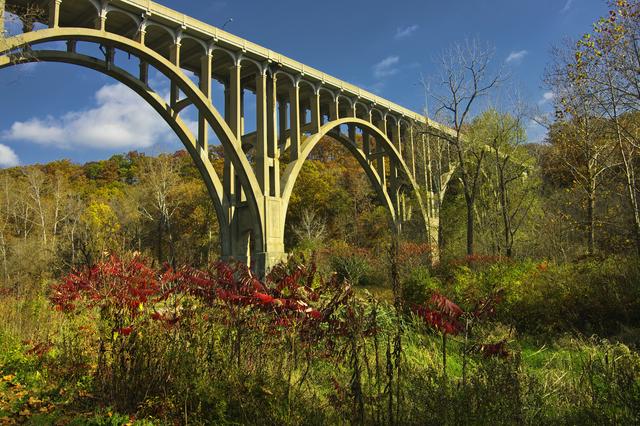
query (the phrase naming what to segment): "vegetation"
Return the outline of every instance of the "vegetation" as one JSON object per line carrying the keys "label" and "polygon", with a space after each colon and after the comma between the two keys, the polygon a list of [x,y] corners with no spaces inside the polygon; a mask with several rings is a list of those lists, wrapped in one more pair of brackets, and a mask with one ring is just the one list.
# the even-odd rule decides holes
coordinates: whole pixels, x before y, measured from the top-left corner
{"label": "vegetation", "polygon": [[[438,239],[422,237],[416,214],[399,236],[390,232],[385,210],[379,206],[357,161],[328,136],[320,143],[302,169],[287,216],[287,249],[293,256],[261,281],[241,264],[219,262],[216,217],[204,186],[186,152],[153,157],[135,152],[81,165],[65,161],[0,170],[0,424],[419,424],[640,424],[640,217],[638,210],[640,153],[638,84],[640,3],[636,0],[610,1],[611,12],[575,44],[557,49],[546,79],[555,96],[556,115],[544,144],[527,143],[524,131],[527,110],[519,105],[482,107],[478,99],[504,83],[500,72],[490,73],[491,53],[475,43],[447,50],[444,72],[466,90],[435,93],[442,120],[449,120],[455,131],[450,140],[427,132],[416,154],[418,175],[427,203],[438,207]],[[455,70],[465,66],[482,71],[468,76]],[[221,151],[210,152],[216,167],[222,167]]]}

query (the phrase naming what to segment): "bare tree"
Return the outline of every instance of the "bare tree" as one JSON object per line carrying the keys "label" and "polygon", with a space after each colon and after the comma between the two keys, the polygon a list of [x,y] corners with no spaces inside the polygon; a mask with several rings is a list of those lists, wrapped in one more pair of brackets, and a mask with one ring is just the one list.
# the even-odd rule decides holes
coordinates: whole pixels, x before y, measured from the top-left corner
{"label": "bare tree", "polygon": [[509,109],[510,113],[504,113],[493,108],[488,110],[474,120],[470,132],[470,137],[485,141],[488,154],[482,172],[488,197],[484,197],[489,204],[480,209],[485,215],[492,217],[495,253],[513,257],[513,248],[516,235],[527,218],[535,197],[534,160],[523,146],[526,136],[523,121],[525,115],[522,103],[516,102]]}
{"label": "bare tree", "polygon": [[615,165],[614,156],[616,148],[606,136],[606,123],[603,117],[598,115],[597,100],[594,96],[586,80],[576,78],[576,74],[579,58],[571,48],[557,48],[553,49],[554,63],[544,79],[554,92],[558,121],[550,128],[549,139],[553,145],[556,155],[571,174],[578,188],[582,191],[586,198],[587,253],[592,255],[595,251],[596,215],[596,205],[605,173]]}
{"label": "bare tree", "polygon": [[47,217],[44,197],[45,193],[46,177],[43,172],[34,167],[30,167],[23,170],[27,182],[28,190],[27,195],[31,205],[31,209],[35,212],[35,224],[40,227],[42,240],[44,246],[47,246],[48,241],[47,224]]}
{"label": "bare tree", "polygon": [[595,102],[593,106],[598,113],[609,121],[612,132],[612,137],[616,145],[624,174],[626,191],[634,227],[636,250],[640,255],[640,184],[638,180],[638,161],[640,154],[640,1],[615,1],[609,0],[610,10],[609,19],[600,20],[595,26],[593,34],[587,34],[575,44],[575,63],[568,70],[569,78],[577,85],[583,86]]}
{"label": "bare tree", "polygon": [[179,176],[176,164],[173,158],[168,155],[161,155],[156,158],[146,157],[143,162],[143,170],[142,181],[148,199],[141,204],[141,213],[150,220],[156,222],[157,259],[162,262],[164,258],[163,248],[165,233],[169,243],[169,253],[168,258],[171,263],[175,260],[175,249],[172,228],[172,219],[179,206],[179,202],[174,195],[179,181]]}
{"label": "bare tree", "polygon": [[493,49],[483,46],[476,40],[450,46],[444,51],[439,60],[441,71],[439,87],[432,95],[436,103],[436,114],[443,113],[453,130],[453,134],[445,133],[437,134],[448,142],[457,160],[457,166],[464,193],[466,208],[467,255],[474,254],[474,207],[480,184],[481,168],[486,152],[484,148],[475,144],[464,136],[464,130],[475,111],[478,101],[489,93],[504,79],[501,70],[491,70],[491,61],[493,57]]}
{"label": "bare tree", "polygon": [[25,33],[32,31],[35,23],[42,23],[46,22],[46,14],[44,8],[35,2],[18,5],[17,4],[7,5],[5,0],[0,0],[0,64],[4,58],[12,63],[29,62],[34,60],[30,46],[24,46],[17,49],[12,49],[9,55],[3,57],[9,47],[7,39],[11,37],[20,37],[20,32]]}
{"label": "bare tree", "polygon": [[300,222],[293,230],[301,243],[311,245],[313,248],[324,240],[326,232],[326,221],[319,216],[313,209],[305,208],[302,213]]}

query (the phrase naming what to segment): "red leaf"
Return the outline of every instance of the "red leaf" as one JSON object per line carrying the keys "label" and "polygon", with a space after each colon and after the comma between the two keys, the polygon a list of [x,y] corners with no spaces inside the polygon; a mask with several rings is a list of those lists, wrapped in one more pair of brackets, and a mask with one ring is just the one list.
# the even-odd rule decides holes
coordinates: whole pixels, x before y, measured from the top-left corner
{"label": "red leaf", "polygon": [[274,300],[275,299],[271,296],[267,294],[261,293],[255,293],[254,296],[257,299],[263,304],[269,304],[273,302]]}
{"label": "red leaf", "polygon": [[134,329],[130,326],[126,327],[125,327],[118,329],[118,333],[124,335],[122,336],[126,336],[130,335],[133,330]]}

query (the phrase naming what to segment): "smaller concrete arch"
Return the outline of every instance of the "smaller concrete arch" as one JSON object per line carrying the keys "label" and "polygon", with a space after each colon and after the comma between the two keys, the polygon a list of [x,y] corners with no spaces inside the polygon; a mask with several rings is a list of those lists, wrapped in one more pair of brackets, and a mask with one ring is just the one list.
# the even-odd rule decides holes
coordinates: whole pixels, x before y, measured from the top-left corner
{"label": "smaller concrete arch", "polygon": [[100,13],[103,7],[102,6],[97,0],[85,0],[86,2],[91,4],[95,9],[97,14],[101,14]]}
{"label": "smaller concrete arch", "polygon": [[316,85],[309,81],[301,78],[299,81],[299,84],[302,89],[302,87],[303,85],[309,88],[314,93],[318,93],[319,87],[316,86]]}
{"label": "smaller concrete arch", "polygon": [[[235,65],[237,60],[236,55],[232,52],[224,48],[219,46],[212,42],[207,47],[207,52],[212,55],[212,61],[214,65],[223,62],[230,61],[231,64]],[[224,84],[224,80],[220,82]]]}
{"label": "smaller concrete arch", "polygon": [[362,119],[366,121],[370,121],[371,119],[371,110],[368,105],[367,105],[363,102],[359,100],[358,99],[355,103],[355,113],[356,117]]}
{"label": "smaller concrete arch", "polygon": [[[95,0],[81,0],[87,6],[87,10],[84,10],[81,12],[85,18],[88,18],[88,20],[84,22],[78,22],[74,21],[73,25],[66,25],[66,22],[62,21],[58,24],[65,27],[70,26],[76,27],[95,28],[96,24],[95,20],[100,18],[103,9],[101,4]],[[67,9],[71,7],[69,3],[63,1],[60,5],[60,16],[66,16],[68,12],[67,13]],[[77,3],[74,8],[74,12],[73,13],[74,15],[78,13],[75,9],[77,7]]]}
{"label": "smaller concrete arch", "polygon": [[236,65],[238,65],[242,66],[243,62],[247,62],[255,66],[260,73],[263,74],[266,72],[266,68],[263,63],[261,63],[241,53],[237,55],[236,56]]}
{"label": "smaller concrete arch", "polygon": [[129,17],[137,27],[141,24],[142,20],[142,18],[137,16],[134,14],[111,5],[107,5],[105,9],[106,16],[108,17],[108,15],[115,12],[116,13]]}
{"label": "smaller concrete arch", "polygon": [[371,112],[372,120],[375,123],[379,122],[384,120],[386,114],[379,109],[374,106],[373,106],[370,111]]}
{"label": "smaller concrete arch", "polygon": [[398,117],[397,119],[394,115],[387,111],[387,112],[384,113],[384,118],[387,122],[388,123],[392,123],[394,126],[398,124]]}
{"label": "smaller concrete arch", "polygon": [[203,50],[203,54],[208,54],[210,50],[209,51],[209,46],[202,40],[196,37],[183,33],[181,36],[181,43],[184,45],[186,41],[192,42],[193,45],[199,45]]}
{"label": "smaller concrete arch", "polygon": [[105,24],[105,30],[109,32],[120,34],[132,39],[137,35],[143,18],[138,17],[131,13],[112,6],[108,6],[105,10],[105,15],[106,19]]}
{"label": "smaller concrete arch", "polygon": [[349,97],[341,93],[337,95],[337,98],[339,101],[343,99],[347,102],[350,107],[353,107],[354,105],[354,101]]}
{"label": "smaller concrete arch", "polygon": [[170,36],[173,42],[175,42],[178,40],[177,36],[177,32],[168,27],[164,25],[149,19],[144,19],[142,27],[148,34],[152,28],[156,28],[161,30]]}
{"label": "smaller concrete arch", "polygon": [[349,97],[341,93],[339,93],[336,98],[338,103],[338,107],[339,117],[352,117],[355,115],[354,106],[354,101]]}
{"label": "smaller concrete arch", "polygon": [[323,86],[320,86],[319,89],[320,94],[325,93],[332,97],[330,98],[335,101],[336,99],[336,95],[334,92],[327,88]]}
{"label": "smaller concrete arch", "polygon": [[411,122],[404,116],[402,116],[398,118],[398,122],[400,126],[404,126],[407,128],[409,128],[411,126]]}
{"label": "smaller concrete arch", "polygon": [[279,75],[283,75],[288,78],[290,82],[293,86],[297,86],[299,82],[294,76],[280,69],[278,69],[273,72],[273,75],[276,79]]}

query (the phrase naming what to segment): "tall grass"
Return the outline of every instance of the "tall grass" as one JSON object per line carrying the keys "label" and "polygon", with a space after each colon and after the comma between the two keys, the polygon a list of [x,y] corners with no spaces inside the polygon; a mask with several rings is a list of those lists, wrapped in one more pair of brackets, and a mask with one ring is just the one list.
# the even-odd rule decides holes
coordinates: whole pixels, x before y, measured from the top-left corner
{"label": "tall grass", "polygon": [[[447,371],[442,371],[442,340],[437,330],[390,302],[381,301],[338,280],[324,280],[310,267],[290,265],[275,272],[265,283],[257,281],[240,268],[221,266],[208,271],[157,269],[123,260],[117,269],[104,268],[106,275],[77,274],[66,288],[55,287],[49,294],[55,303],[51,305],[42,295],[18,303],[12,295],[3,295],[0,305],[1,331],[0,376],[40,374],[41,399],[50,394],[51,385],[72,384],[81,391],[61,402],[59,411],[79,416],[88,411],[106,417],[104,406],[159,424],[433,424],[635,424],[640,422],[640,357],[625,344],[558,333],[543,344],[507,323],[514,310],[522,307],[526,277],[542,280],[532,288],[549,284],[544,274],[555,274],[552,265],[542,272],[537,264],[491,266],[484,269],[454,269],[451,279],[441,275],[437,283],[429,282],[463,305],[484,288],[504,287],[505,295],[497,317],[474,328],[473,332],[478,341],[507,338],[507,356],[499,357],[473,350],[457,335],[446,340]],[[143,270],[159,285],[143,295],[135,282]],[[16,407],[4,411],[0,412],[24,421]],[[553,309],[530,302],[532,310]],[[15,391],[0,384],[0,395]],[[111,291],[127,287],[126,296]],[[553,315],[547,324],[555,330]],[[42,342],[52,345],[34,350]],[[49,421],[59,418],[50,413]]]}

